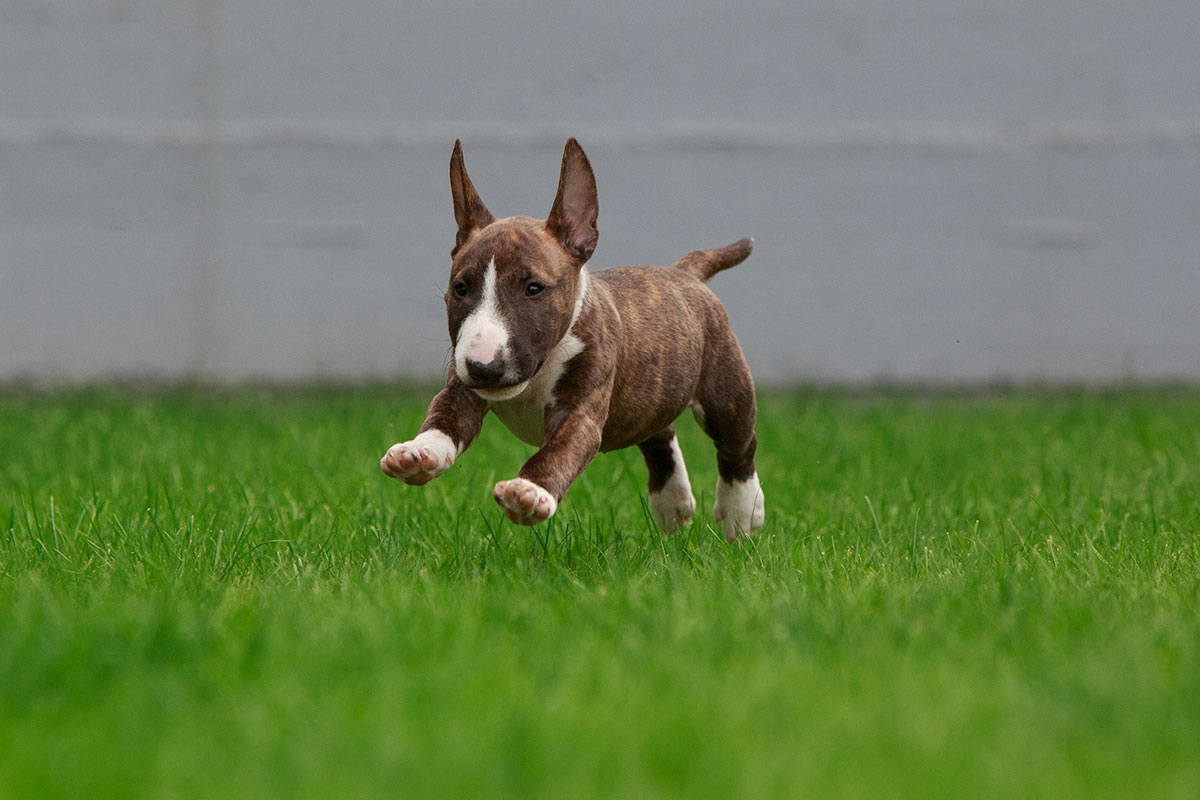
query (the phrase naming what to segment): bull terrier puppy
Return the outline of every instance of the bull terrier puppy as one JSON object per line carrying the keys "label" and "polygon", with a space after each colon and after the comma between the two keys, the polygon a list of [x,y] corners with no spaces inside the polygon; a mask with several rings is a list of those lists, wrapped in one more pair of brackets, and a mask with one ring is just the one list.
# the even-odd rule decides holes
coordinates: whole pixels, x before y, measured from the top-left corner
{"label": "bull terrier puppy", "polygon": [[719,477],[713,512],[729,540],[755,532],[764,522],[764,500],[755,466],[755,393],[752,377],[721,303],[705,283],[714,273],[741,263],[751,252],[752,240],[745,239],[721,249],[690,252],[671,266],[625,266],[590,272],[587,263],[597,245],[598,194],[592,167],[575,138],[566,142],[556,197],[546,220],[517,216],[497,220],[480,199],[464,168],[461,143],[456,141],[450,163],[450,181],[457,232],[446,300],[453,363],[444,389],[435,396],[414,439],[393,445],[381,459],[383,473],[412,485],[423,485],[444,472],[474,441],[489,410],[522,440],[540,448],[512,479],[497,482],[492,495],[512,522],[531,526],[552,516],[572,483],[597,453],[638,445],[649,469],[649,506],[660,529],[668,533],[692,522],[695,503],[674,428],[675,419],[688,407],[716,446]]}

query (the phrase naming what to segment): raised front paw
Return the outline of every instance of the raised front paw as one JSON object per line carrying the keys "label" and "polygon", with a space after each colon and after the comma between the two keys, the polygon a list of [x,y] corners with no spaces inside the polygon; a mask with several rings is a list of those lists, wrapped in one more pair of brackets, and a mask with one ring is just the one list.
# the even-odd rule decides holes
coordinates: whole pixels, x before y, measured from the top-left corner
{"label": "raised front paw", "polygon": [[494,499],[504,510],[509,519],[516,524],[533,525],[550,518],[556,511],[557,502],[549,492],[534,482],[521,478],[516,478],[497,483],[494,489]]}
{"label": "raised front paw", "polygon": [[413,440],[393,445],[381,459],[381,469],[387,475],[411,485],[423,485],[444,472],[455,460],[458,450],[449,436],[441,431],[429,430],[417,435]]}

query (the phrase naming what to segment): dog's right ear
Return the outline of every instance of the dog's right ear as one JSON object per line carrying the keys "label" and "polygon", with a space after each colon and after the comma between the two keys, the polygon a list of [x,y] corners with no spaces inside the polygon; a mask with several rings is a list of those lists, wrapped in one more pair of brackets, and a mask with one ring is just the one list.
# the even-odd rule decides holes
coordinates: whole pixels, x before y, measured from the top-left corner
{"label": "dog's right ear", "polygon": [[593,171],[586,155],[576,139],[572,137],[567,142],[564,150],[558,189],[546,226],[564,248],[576,258],[581,265],[590,258],[596,247],[598,239],[597,223],[598,213],[597,189]]}
{"label": "dog's right ear", "polygon": [[464,167],[461,140],[456,140],[450,163],[450,183],[453,202],[454,214],[458,227],[455,245],[451,252],[452,258],[466,242],[473,231],[483,228],[495,220],[493,216],[483,203],[472,184]]}

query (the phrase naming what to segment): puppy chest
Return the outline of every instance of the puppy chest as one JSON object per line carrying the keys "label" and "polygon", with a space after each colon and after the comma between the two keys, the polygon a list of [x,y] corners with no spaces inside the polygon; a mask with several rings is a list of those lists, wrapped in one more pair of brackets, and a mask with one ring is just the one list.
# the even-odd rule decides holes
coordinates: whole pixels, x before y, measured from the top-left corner
{"label": "puppy chest", "polygon": [[493,404],[490,409],[510,431],[521,440],[531,445],[539,446],[543,443],[545,428],[545,406],[538,402],[529,400],[522,396],[511,400]]}

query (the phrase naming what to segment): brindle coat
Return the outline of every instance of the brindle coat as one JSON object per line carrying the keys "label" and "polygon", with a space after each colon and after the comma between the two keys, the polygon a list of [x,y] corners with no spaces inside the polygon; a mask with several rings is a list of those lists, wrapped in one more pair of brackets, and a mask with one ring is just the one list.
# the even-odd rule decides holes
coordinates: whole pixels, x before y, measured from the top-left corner
{"label": "brindle coat", "polygon": [[[531,525],[552,514],[572,483],[596,453],[638,445],[647,463],[652,500],[671,480],[682,481],[682,494],[691,495],[675,441],[674,420],[690,406],[716,446],[719,474],[728,494],[753,479],[750,509],[721,509],[721,484],[718,488],[718,517],[731,513],[736,517],[726,534],[749,533],[761,523],[762,501],[755,470],[755,398],[752,378],[721,303],[704,282],[717,272],[742,262],[752,251],[748,238],[722,249],[689,253],[670,267],[652,266],[615,267],[590,273],[586,265],[596,246],[598,206],[593,171],[580,145],[572,138],[565,147],[557,195],[546,221],[519,216],[496,220],[480,199],[463,166],[461,143],[456,142],[449,171],[457,230],[446,302],[450,338],[457,352],[445,388],[432,400],[416,441],[395,445],[382,460],[384,472],[413,484],[428,482],[474,441],[489,409],[519,436],[541,447],[519,471],[520,481],[500,482],[494,496],[513,520]],[[496,324],[497,346],[460,341],[465,321],[485,311]],[[424,433],[437,446],[439,431],[453,445],[453,452],[432,452],[416,444]],[[691,508],[680,507],[674,521],[690,522]],[[537,487],[554,499],[537,501]],[[471,359],[482,352],[487,364]]]}

